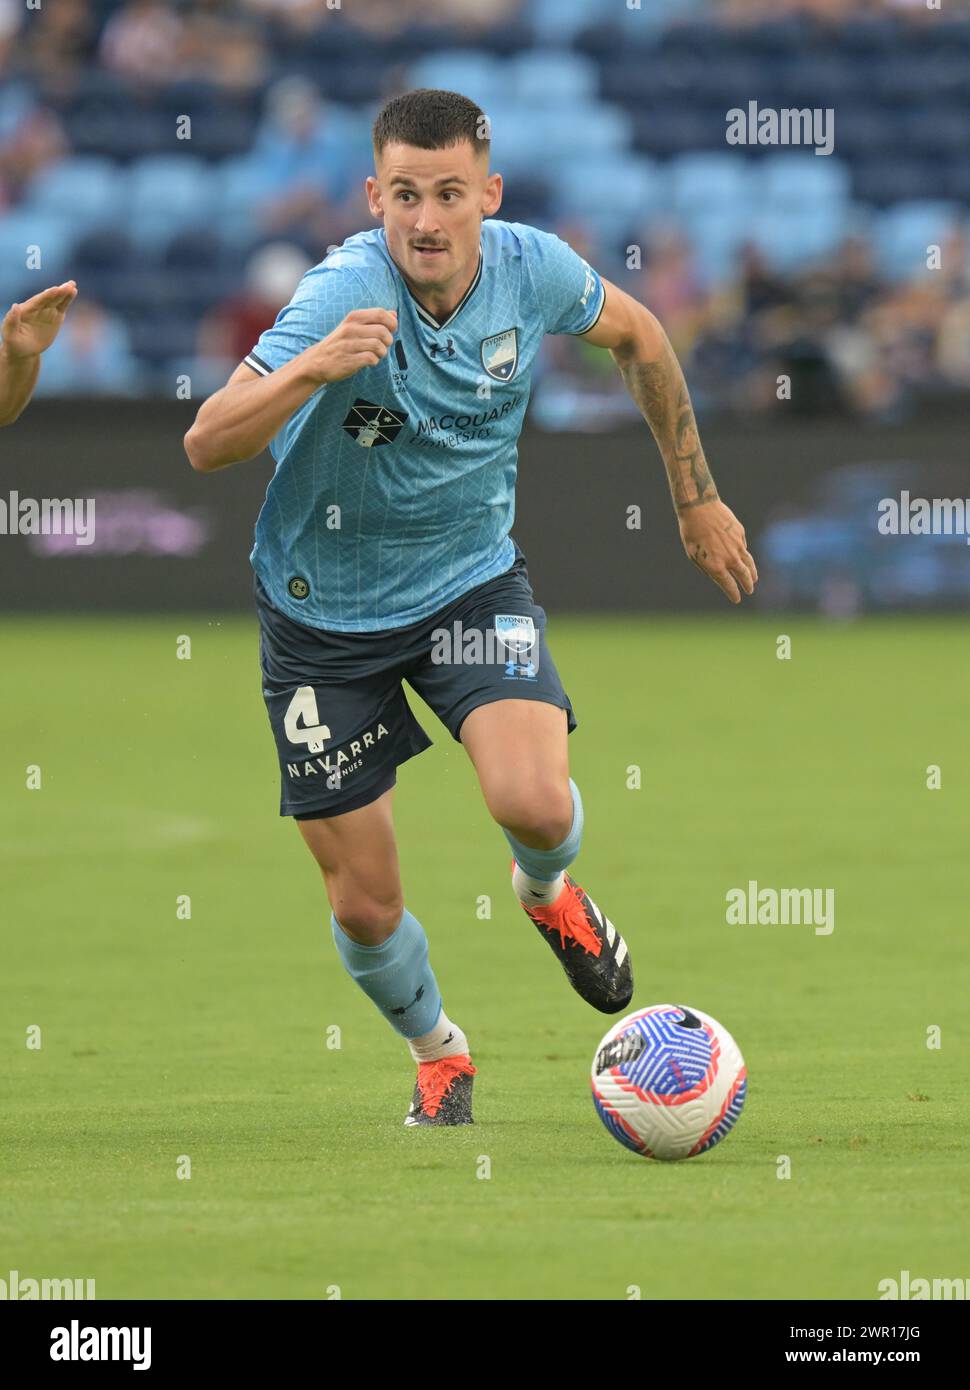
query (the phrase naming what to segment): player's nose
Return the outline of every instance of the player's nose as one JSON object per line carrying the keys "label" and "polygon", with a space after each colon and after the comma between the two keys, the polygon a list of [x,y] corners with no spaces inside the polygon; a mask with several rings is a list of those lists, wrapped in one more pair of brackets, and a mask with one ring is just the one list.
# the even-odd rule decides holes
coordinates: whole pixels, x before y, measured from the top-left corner
{"label": "player's nose", "polygon": [[418,212],[414,224],[414,233],[419,234],[433,236],[438,230],[433,208],[423,205]]}

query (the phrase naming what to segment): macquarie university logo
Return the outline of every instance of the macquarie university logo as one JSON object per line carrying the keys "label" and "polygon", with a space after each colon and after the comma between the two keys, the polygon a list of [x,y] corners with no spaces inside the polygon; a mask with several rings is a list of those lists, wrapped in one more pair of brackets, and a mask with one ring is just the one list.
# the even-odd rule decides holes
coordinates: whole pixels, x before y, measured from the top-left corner
{"label": "macquarie university logo", "polygon": [[498,381],[508,381],[513,377],[518,363],[518,349],[517,328],[515,327],[483,339],[480,344],[480,355],[482,364],[487,374]]}
{"label": "macquarie university logo", "polygon": [[355,436],[357,444],[363,447],[374,447],[393,442],[408,419],[407,414],[357,398],[342,424],[342,428]]}

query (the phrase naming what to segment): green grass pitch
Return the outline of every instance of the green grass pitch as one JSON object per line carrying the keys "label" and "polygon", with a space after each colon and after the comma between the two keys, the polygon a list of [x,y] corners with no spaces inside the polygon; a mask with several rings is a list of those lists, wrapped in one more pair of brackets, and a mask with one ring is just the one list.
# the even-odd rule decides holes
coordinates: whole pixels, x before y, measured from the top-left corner
{"label": "green grass pitch", "polygon": [[[550,644],[580,721],[569,750],[586,809],[585,842],[573,871],[628,938],[636,972],[634,1006],[677,1001],[711,1012],[737,1037],[750,1072],[747,1107],[735,1131],[706,1157],[668,1166],[631,1155],[606,1134],[590,1102],[587,1067],[610,1021],[580,1001],[511,895],[507,843],[486,812],[468,758],[415,695],[408,696],[436,746],[400,769],[395,805],[407,905],[425,925],[448,1012],[468,1032],[477,1066],[475,1126],[432,1133],[402,1127],[414,1080],[407,1050],[343,973],[330,938],[323,883],[291,823],[278,819],[276,758],[259,693],[255,619],[9,620],[2,623],[2,1052],[5,1083],[0,1276],[95,1278],[98,1298],[396,1298],[626,1299],[635,1285],[643,1298],[874,1298],[884,1277],[968,1277],[966,1187],[970,794],[966,621],[900,618],[841,625],[726,611],[717,620],[551,618]],[[835,930],[827,937],[806,926],[728,926],[724,894],[752,878],[763,886],[835,888]],[[792,660],[776,659],[777,634],[792,636]],[[191,661],[175,659],[178,635],[192,637]],[[191,896],[191,920],[176,917],[178,895]],[[941,789],[926,788],[928,765],[941,766]],[[42,787],[26,789],[27,766],[37,764]],[[476,916],[480,895],[491,896],[491,920]],[[642,788],[627,789],[630,766],[642,768]]]}

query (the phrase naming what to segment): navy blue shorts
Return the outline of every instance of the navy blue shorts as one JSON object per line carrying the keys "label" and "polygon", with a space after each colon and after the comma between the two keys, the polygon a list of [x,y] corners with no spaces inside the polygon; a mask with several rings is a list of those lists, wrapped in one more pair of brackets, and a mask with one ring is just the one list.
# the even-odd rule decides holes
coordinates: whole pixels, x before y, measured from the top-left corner
{"label": "navy blue shorts", "polygon": [[523,553],[516,544],[516,558],[510,570],[470,590],[435,613],[409,626],[375,632],[347,633],[323,630],[297,623],[272,606],[257,576],[255,583],[263,693],[276,742],[281,770],[281,814],[303,819],[338,815],[370,803],[396,783],[396,767],[433,744],[410,709],[401,681],[405,681],[431,707],[457,742],[464,718],[477,706],[508,698],[537,700],[566,709],[569,734],[578,724],[545,642],[546,613],[534,600]]}

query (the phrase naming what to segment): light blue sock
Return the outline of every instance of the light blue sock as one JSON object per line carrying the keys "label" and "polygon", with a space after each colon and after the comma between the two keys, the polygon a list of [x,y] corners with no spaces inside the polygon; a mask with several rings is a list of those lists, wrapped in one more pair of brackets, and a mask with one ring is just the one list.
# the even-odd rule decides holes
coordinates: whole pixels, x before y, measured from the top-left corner
{"label": "light blue sock", "polygon": [[399,925],[385,942],[376,946],[360,945],[348,936],[332,912],[331,923],[334,941],[345,968],[354,980],[376,1005],[393,1028],[406,1038],[422,1037],[434,1028],[442,1007],[441,996],[430,963],[427,937],[419,921],[405,908]]}
{"label": "light blue sock", "polygon": [[571,829],[565,840],[557,847],[547,850],[537,850],[521,844],[507,829],[503,829],[517,862],[524,871],[535,879],[547,882],[554,882],[560,872],[573,862],[579,852],[584,824],[583,809],[579,789],[570,777],[569,784],[573,801],[573,817]]}

